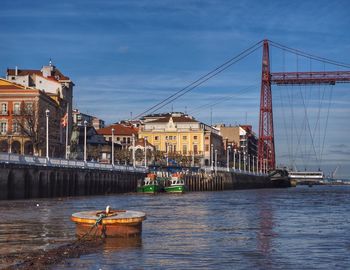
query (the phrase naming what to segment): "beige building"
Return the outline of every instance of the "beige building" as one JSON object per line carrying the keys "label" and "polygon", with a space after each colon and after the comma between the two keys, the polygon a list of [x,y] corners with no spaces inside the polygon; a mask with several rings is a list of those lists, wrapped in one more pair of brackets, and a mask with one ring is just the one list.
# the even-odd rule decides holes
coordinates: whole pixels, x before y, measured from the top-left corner
{"label": "beige building", "polygon": [[192,117],[182,113],[168,113],[170,114],[153,115],[147,118],[139,132],[139,138],[145,138],[154,146],[156,150],[168,153],[176,153],[185,156],[189,156],[194,155],[201,160],[201,164],[210,165],[211,159],[211,153],[216,150],[219,156],[222,156],[223,150],[222,139],[217,130],[196,120]]}
{"label": "beige building", "polygon": [[256,135],[252,130],[252,126],[250,125],[227,126],[223,124],[214,126],[219,130],[222,137],[224,146],[226,151],[228,145],[242,152],[253,156],[257,156],[257,149],[258,139]]}

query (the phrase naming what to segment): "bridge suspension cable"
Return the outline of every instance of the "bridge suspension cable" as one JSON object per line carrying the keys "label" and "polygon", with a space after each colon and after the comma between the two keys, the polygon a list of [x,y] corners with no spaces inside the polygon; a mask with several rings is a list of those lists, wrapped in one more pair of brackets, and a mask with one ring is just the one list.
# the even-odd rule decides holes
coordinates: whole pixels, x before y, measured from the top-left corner
{"label": "bridge suspension cable", "polygon": [[206,109],[211,106],[214,106],[227,101],[231,99],[242,95],[248,93],[248,89],[249,90],[254,88],[258,86],[256,85],[252,85],[238,91],[237,93],[231,95],[227,95],[217,99],[212,102],[204,104],[195,108],[191,111],[188,113],[192,115],[197,112],[202,110]]}
{"label": "bridge suspension cable", "polygon": [[317,56],[300,50],[291,48],[289,47],[273,41],[269,40],[269,42],[273,47],[278,48],[303,57],[325,63],[341,67],[350,68],[350,64],[342,62],[336,61],[326,58]]}
{"label": "bridge suspension cable", "polygon": [[243,51],[237,55],[228,60],[211,71],[207,73],[185,87],[177,91],[173,94],[164,99],[136,116],[132,119],[136,119],[141,117],[148,113],[154,112],[162,108],[177,99],[196,88],[212,78],[230,67],[248,56],[254,52],[262,46],[262,40],[261,40]]}

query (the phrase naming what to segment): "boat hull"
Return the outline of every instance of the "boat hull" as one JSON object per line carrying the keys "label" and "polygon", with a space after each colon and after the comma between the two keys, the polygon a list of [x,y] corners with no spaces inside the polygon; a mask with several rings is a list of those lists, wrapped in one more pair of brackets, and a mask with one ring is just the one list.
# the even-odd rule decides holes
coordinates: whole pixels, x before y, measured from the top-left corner
{"label": "boat hull", "polygon": [[161,191],[159,186],[157,185],[148,185],[146,186],[138,187],[137,190],[137,192],[146,193],[152,193],[150,194],[156,193]]}
{"label": "boat hull", "polygon": [[185,186],[180,185],[178,186],[173,186],[165,187],[165,192],[172,193],[184,193],[185,191]]}

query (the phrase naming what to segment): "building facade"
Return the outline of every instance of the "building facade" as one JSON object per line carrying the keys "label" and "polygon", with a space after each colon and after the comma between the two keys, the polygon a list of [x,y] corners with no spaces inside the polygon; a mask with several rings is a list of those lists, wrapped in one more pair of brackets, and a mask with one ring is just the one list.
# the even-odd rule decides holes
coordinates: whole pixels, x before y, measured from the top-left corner
{"label": "building facade", "polygon": [[56,102],[45,93],[43,91],[22,86],[0,78],[0,151],[4,152],[20,154],[45,156],[46,152],[46,110],[48,110],[49,124],[49,153],[50,157],[62,157],[64,153],[64,141],[60,129],[60,118],[61,120],[60,108]]}
{"label": "building facade", "polygon": [[77,109],[73,109],[72,116],[73,114],[73,124],[77,126],[83,126],[85,121],[86,121],[89,126],[92,126],[97,130],[105,127],[105,121],[94,116],[86,114],[81,112]]}
{"label": "building facade", "polygon": [[70,78],[66,76],[58,69],[54,66],[50,60],[49,65],[43,66],[40,70],[34,69],[20,69],[17,67],[14,69],[7,69],[6,75],[6,79],[11,82],[21,85],[27,88],[31,88],[43,91],[45,94],[55,100],[59,107],[59,112],[61,118],[67,113],[68,124],[65,128],[61,127],[59,132],[61,132],[64,142],[66,138],[65,134],[68,130],[68,138],[70,138],[72,129],[72,114],[73,94],[73,90],[74,84]]}
{"label": "building facade", "polygon": [[216,128],[220,131],[220,135],[222,136],[224,146],[226,151],[228,146],[241,152],[253,156],[257,156],[258,139],[256,135],[253,131],[251,125],[228,126],[222,124],[220,125],[216,125]]}
{"label": "building facade", "polygon": [[[97,133],[104,136],[105,140],[109,142],[112,142],[112,132],[114,135],[114,143],[118,143],[123,147],[121,148],[127,151],[128,147],[132,145],[133,135],[136,141],[138,137],[138,132],[139,130],[133,126],[126,125],[122,124],[113,124],[111,125],[97,130]],[[113,133],[112,131],[113,128]]]}
{"label": "building facade", "polygon": [[171,155],[172,153],[184,156],[196,156],[200,161],[200,165],[210,165],[211,153],[216,150],[221,157],[222,149],[222,140],[218,131],[196,120],[192,117],[182,113],[167,113],[169,114],[152,115],[145,118],[143,126],[140,130],[139,135],[140,138],[145,138],[154,146],[156,150]]}

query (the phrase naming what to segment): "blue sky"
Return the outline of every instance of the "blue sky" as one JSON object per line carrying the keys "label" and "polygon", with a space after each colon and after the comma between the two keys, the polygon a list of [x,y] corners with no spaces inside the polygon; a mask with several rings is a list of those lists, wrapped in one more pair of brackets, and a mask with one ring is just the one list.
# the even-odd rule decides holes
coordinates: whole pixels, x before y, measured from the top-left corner
{"label": "blue sky", "polygon": [[[168,1],[164,0],[144,1],[91,1],[87,0],[35,1],[3,1],[0,6],[0,26],[2,37],[0,44],[0,69],[3,76],[7,67],[15,67],[33,69],[40,68],[52,58],[54,64],[75,82],[74,105],[82,111],[98,116],[109,123],[130,117],[130,112],[136,115],[199,77],[251,45],[265,38],[321,56],[340,61],[350,63],[350,19],[348,15],[350,1],[259,1]],[[230,124],[251,123],[257,132],[261,67],[261,49],[220,75],[212,80],[164,108],[163,110],[185,111],[192,112],[197,119],[210,123],[210,109],[198,110],[201,105],[213,103],[220,98],[229,97],[226,101],[213,106],[213,122]],[[310,128],[318,145],[303,152],[324,152],[321,164],[327,173],[340,164],[339,176],[350,176],[350,144],[347,137],[350,132],[350,85],[334,86],[324,147],[322,147],[328,104],[325,99],[319,114],[320,103],[315,102],[321,89],[317,88],[306,100]],[[293,131],[284,118],[291,114],[291,104],[285,109],[286,93],[292,89],[273,87],[277,154],[279,163],[287,163],[290,158],[290,143],[293,132],[296,140],[303,137],[303,114],[305,110],[301,103],[292,104],[300,114]],[[275,49],[271,49],[272,71],[295,70],[297,60],[300,69],[309,69],[309,60],[298,59]],[[320,166],[314,162],[306,162],[300,159],[299,166]],[[312,63],[313,69],[324,68],[316,63]],[[327,64],[326,69],[335,69]],[[322,121],[317,122],[318,115]]]}

